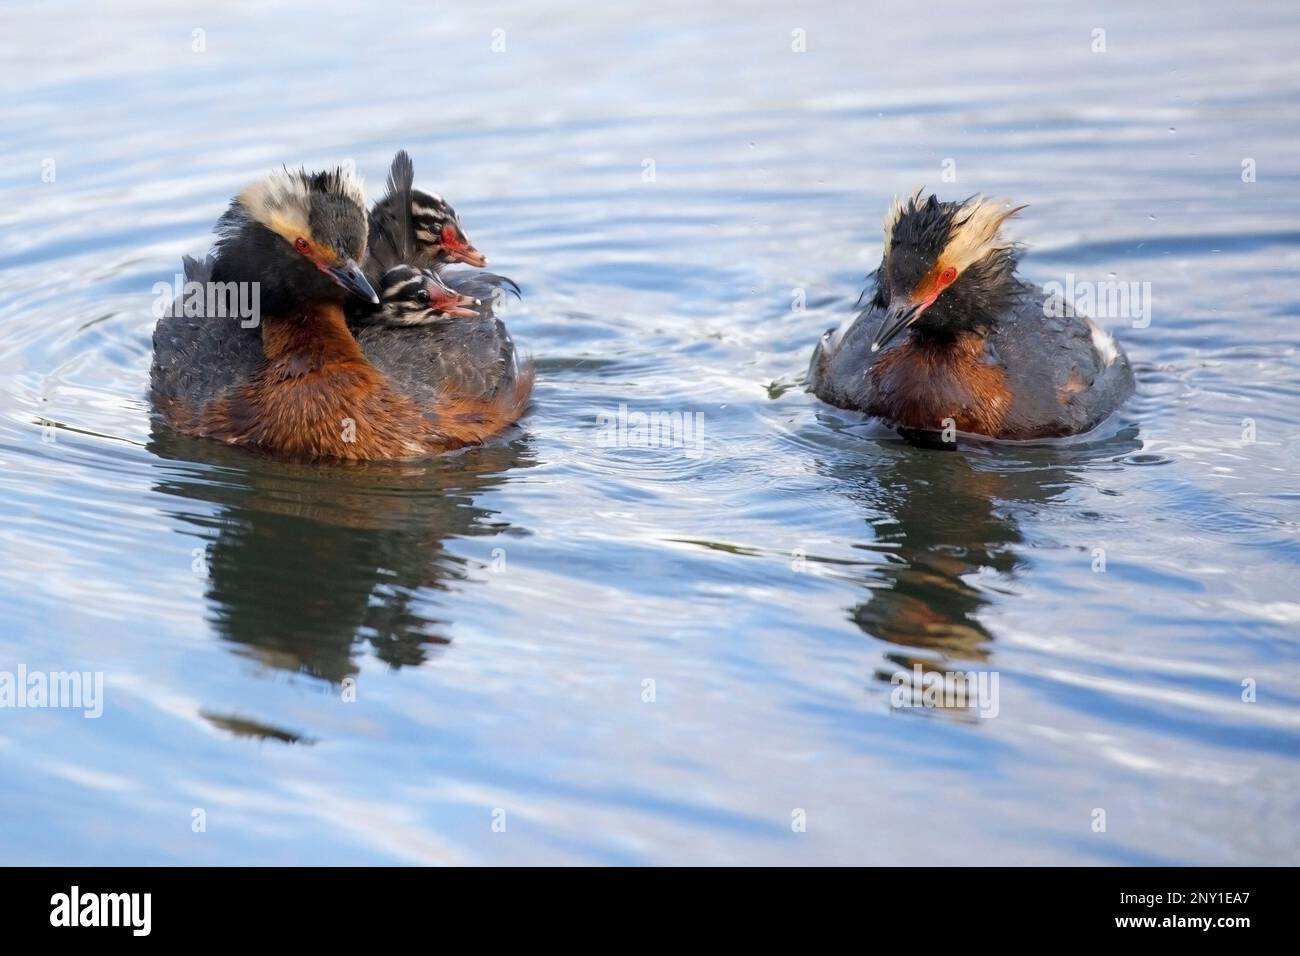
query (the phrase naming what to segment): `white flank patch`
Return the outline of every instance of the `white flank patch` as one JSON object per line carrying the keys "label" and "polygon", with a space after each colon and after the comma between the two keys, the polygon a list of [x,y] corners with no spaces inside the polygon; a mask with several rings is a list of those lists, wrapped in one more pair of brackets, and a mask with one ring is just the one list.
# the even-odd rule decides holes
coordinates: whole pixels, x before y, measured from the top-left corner
{"label": "white flank patch", "polygon": [[842,321],[838,327],[823,333],[823,348],[829,352],[838,348],[847,330],[855,324],[860,313],[853,313]]}
{"label": "white flank patch", "polygon": [[1102,359],[1105,366],[1109,367],[1118,356],[1118,350],[1113,337],[1094,322],[1089,319],[1088,323],[1094,347]]}

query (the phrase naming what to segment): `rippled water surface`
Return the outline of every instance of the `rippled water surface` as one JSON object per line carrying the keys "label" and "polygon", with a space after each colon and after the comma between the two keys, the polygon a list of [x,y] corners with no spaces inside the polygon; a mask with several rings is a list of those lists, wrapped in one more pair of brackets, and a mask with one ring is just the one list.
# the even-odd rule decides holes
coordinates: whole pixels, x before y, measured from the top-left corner
{"label": "rippled water surface", "polygon": [[[740,11],[672,1],[633,9],[528,4],[419,4],[381,19],[363,7],[149,4],[58,6],[14,1],[4,10],[0,254],[0,669],[102,671],[105,712],[0,709],[0,861],[14,863],[668,863],[1300,863],[1299,433],[1300,79],[1295,5],[1115,4],[1072,14],[1047,6],[751,4]],[[375,194],[395,148],[412,150],[420,183],[453,199],[474,241],[525,290],[504,317],[540,368],[534,408],[510,441],[425,465],[296,466],[174,435],[151,420],[147,396],[153,287],[210,244],[210,225],[241,184],[279,164],[355,162]],[[890,198],[924,184],[953,199],[979,191],[1031,204],[1014,226],[1030,281],[1150,282],[1150,326],[1109,319],[1138,369],[1140,394],[1099,434],[1063,447],[915,448],[810,398],[800,385],[816,337],[848,316],[881,251],[879,222]],[[998,675],[997,711],[891,707],[892,680],[914,667]],[[605,448],[600,418],[621,408],[703,416],[699,443],[687,448]]]}

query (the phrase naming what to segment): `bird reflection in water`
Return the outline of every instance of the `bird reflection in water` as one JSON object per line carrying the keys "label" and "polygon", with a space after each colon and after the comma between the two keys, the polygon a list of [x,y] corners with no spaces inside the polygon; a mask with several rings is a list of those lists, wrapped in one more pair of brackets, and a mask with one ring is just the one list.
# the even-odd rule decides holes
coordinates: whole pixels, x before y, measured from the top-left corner
{"label": "bird reflection in water", "polygon": [[877,669],[875,678],[888,684],[898,681],[915,690],[915,666],[925,675],[987,669],[993,655],[994,635],[980,618],[995,591],[1013,587],[1016,577],[1026,571],[1021,516],[1034,510],[1062,508],[1073,486],[1100,463],[1142,447],[1133,428],[1088,444],[1049,446],[992,446],[975,450],[944,452],[896,441],[864,442],[862,455],[821,463],[822,473],[832,475],[843,493],[863,503],[876,536],[868,548],[884,557],[866,584],[871,596],[848,609],[849,618],[867,635],[891,645],[884,659],[895,667]]}
{"label": "bird reflection in water", "polygon": [[367,643],[377,657],[395,667],[423,664],[431,648],[447,644],[446,621],[429,616],[431,592],[444,591],[467,575],[468,563],[446,551],[448,538],[518,533],[494,513],[475,504],[481,494],[501,485],[512,470],[532,464],[526,437],[421,463],[304,464],[278,461],[241,450],[180,437],[156,427],[149,447],[161,457],[179,463],[155,489],[188,502],[177,513],[202,543],[208,578],[208,618],[219,635],[239,652],[267,666],[336,683],[358,672],[357,656]]}

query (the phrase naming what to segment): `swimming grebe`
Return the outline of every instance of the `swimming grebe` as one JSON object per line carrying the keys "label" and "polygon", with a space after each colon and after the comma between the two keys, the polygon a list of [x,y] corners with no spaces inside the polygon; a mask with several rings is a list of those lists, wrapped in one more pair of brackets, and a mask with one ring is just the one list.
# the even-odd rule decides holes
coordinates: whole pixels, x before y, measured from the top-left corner
{"label": "swimming grebe", "polygon": [[207,265],[187,260],[187,279],[215,283],[255,283],[260,292],[260,328],[245,329],[236,318],[172,315],[161,318],[154,332],[155,357],[151,376],[156,407],[181,432],[297,457],[360,460],[417,458],[479,443],[516,421],[526,405],[532,376],[489,394],[466,395],[437,378],[423,354],[403,355],[379,338],[363,346],[348,329],[343,304],[350,294],[375,302],[379,298],[356,262],[365,258],[368,228],[363,195],[356,178],[343,169],[327,173],[277,172],[241,191],[218,222],[219,242]]}
{"label": "swimming grebe", "polygon": [[907,201],[895,202],[884,222],[884,257],[874,276],[875,290],[869,305],[842,334],[827,332],[815,350],[809,370],[809,388],[825,402],[881,418],[905,431],[948,433],[951,429],[1009,441],[1069,436],[1089,431],[1114,411],[1134,391],[1134,378],[1127,356],[1115,340],[1092,321],[1015,276],[1019,247],[1002,237],[1001,224],[1020,211],[977,196],[961,202],[941,202],[918,192]]}

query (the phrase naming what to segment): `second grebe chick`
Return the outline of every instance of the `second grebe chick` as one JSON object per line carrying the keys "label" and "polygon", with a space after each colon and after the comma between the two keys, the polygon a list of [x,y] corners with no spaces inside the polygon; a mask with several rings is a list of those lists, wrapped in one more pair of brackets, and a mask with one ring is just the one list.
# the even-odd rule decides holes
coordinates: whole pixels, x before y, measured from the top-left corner
{"label": "second grebe chick", "polygon": [[380,306],[377,311],[363,315],[359,321],[395,326],[420,325],[448,318],[471,318],[478,314],[479,300],[451,289],[432,271],[419,269],[411,265],[399,264],[384,272],[379,288]]}
{"label": "second grebe chick", "polygon": [[809,371],[809,387],[823,401],[884,419],[904,431],[945,433],[951,429],[1010,441],[1069,436],[1089,431],[1117,409],[1134,390],[1134,377],[1125,351],[1092,320],[1073,312],[1016,276],[1019,247],[1001,236],[1002,223],[1020,211],[977,196],[962,202],[944,202],[919,194],[894,204],[885,221],[883,255],[870,304],[843,333],[826,332],[814,353]]}

